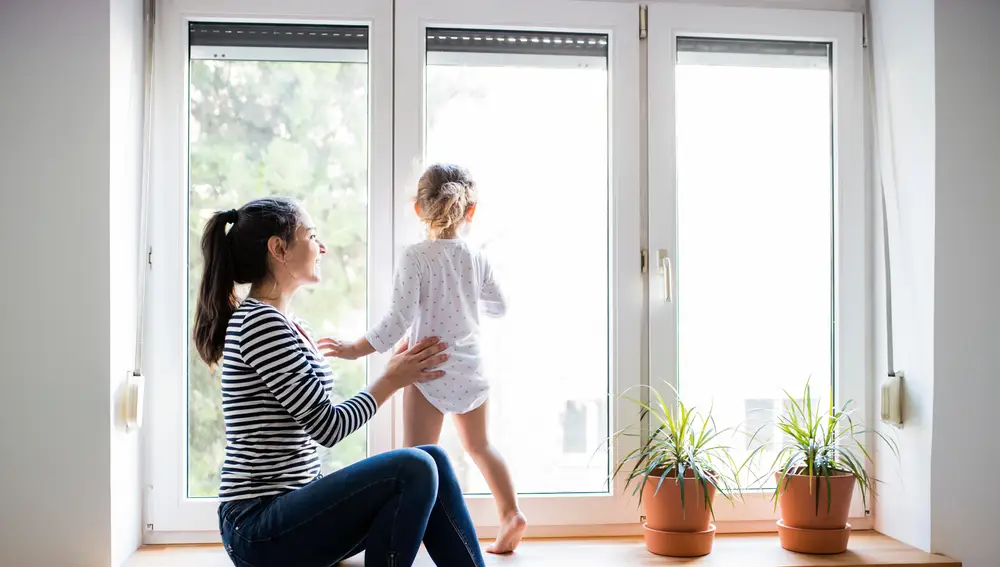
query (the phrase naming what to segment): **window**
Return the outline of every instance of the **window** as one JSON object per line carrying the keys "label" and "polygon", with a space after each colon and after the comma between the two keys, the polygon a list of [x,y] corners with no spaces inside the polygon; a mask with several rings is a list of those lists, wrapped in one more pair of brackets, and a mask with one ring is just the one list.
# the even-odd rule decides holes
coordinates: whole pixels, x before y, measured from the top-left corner
{"label": "window", "polygon": [[768,446],[772,452],[778,448],[777,430],[774,424],[774,416],[776,408],[775,399],[754,399],[746,398],[744,402],[743,427],[740,429],[749,434],[744,445],[737,445],[737,449],[752,452],[763,446]]}
{"label": "window", "polygon": [[566,402],[565,408],[561,414],[562,432],[562,450],[565,455],[585,455],[593,451],[592,447],[600,447],[600,443],[607,438],[607,403],[598,402],[584,403],[570,400]]}
{"label": "window", "polygon": [[[189,154],[188,317],[192,325],[203,266],[200,238],[206,220],[216,211],[236,207],[253,198],[281,193],[299,200],[311,211],[328,252],[323,268],[326,274],[321,285],[304,290],[296,300],[297,315],[320,332],[359,335],[365,331],[367,290],[368,108],[367,27],[190,23]],[[216,497],[225,445],[219,368],[212,373],[191,344],[188,350],[187,391],[187,493],[189,497]],[[323,450],[324,471],[337,469],[366,457],[366,432],[363,428],[331,449]],[[343,399],[354,394],[366,385],[365,361],[332,361],[337,377],[334,396]]]}
{"label": "window", "polygon": [[[775,457],[779,448],[793,439],[781,432],[775,424],[777,416],[792,410],[791,401],[786,397],[779,398],[757,399],[744,399],[744,412],[739,433],[744,434],[744,445],[736,444],[736,450],[750,452],[766,445],[762,458]],[[803,398],[795,398],[796,403],[802,408],[804,403]],[[822,401],[818,399],[811,399],[814,407]]]}
{"label": "window", "polygon": [[[484,321],[485,349],[492,380],[490,433],[511,466],[522,507],[534,526],[555,535],[629,533],[640,515],[621,478],[607,479],[617,461],[640,442],[628,437],[608,447],[608,435],[635,422],[638,409],[619,395],[642,383],[675,386],[690,405],[714,406],[717,424],[760,435],[733,439],[736,456],[764,445],[772,455],[783,439],[767,419],[785,407],[783,388],[796,395],[810,375],[817,395],[854,400],[867,413],[866,228],[861,96],[860,19],[855,14],[664,4],[650,5],[647,57],[641,59],[635,6],[628,3],[518,0],[492,4],[442,0],[297,0],[293,18],[266,0],[244,0],[236,14],[229,0],[174,0],[158,5],[154,125],[154,176],[150,242],[155,252],[148,296],[147,371],[149,379],[147,541],[164,543],[218,538],[215,494],[225,441],[217,376],[198,360],[188,338],[202,261],[198,242],[207,215],[271,193],[304,200],[329,248],[320,286],[302,291],[294,307],[316,334],[357,337],[389,306],[394,262],[401,248],[423,237],[412,207],[416,177],[432,161],[458,162],[472,170],[481,202],[468,238],[489,252],[511,304],[505,319]],[[362,431],[322,455],[327,472],[401,445],[402,405],[397,398]],[[447,420],[442,442],[454,461],[476,525],[497,525],[487,486]],[[355,362],[334,361],[338,397],[350,395],[383,370],[388,355]],[[716,507],[722,531],[729,521],[771,520],[772,503],[752,492],[744,505]],[[648,163],[640,152],[642,121],[648,130]],[[646,65],[648,101],[642,101],[640,67]],[[642,199],[641,169],[648,166],[648,195]],[[642,272],[640,250],[648,249],[649,270]]]}
{"label": "window", "polygon": [[[832,305],[833,257],[832,225],[833,177],[830,44],[678,37],[676,68],[677,149],[677,267],[684,272],[677,282],[679,390],[687,402],[707,409],[714,404],[714,417],[719,427],[740,429],[751,435],[755,432],[743,426],[745,402],[754,398],[782,399],[784,391],[800,394],[809,378],[818,392],[832,385],[833,317]],[[747,455],[737,449],[733,457],[741,463]],[[768,464],[775,455],[768,451],[762,457]]]}
{"label": "window", "polygon": [[[866,210],[860,101],[861,80],[855,16],[696,6],[650,6],[649,57],[650,157],[649,242],[655,264],[650,283],[650,382],[655,387],[670,384],[689,405],[712,411],[717,427],[733,429],[733,455],[738,463],[756,447],[766,447],[760,463],[768,467],[783,441],[770,423],[785,407],[785,392],[799,396],[807,380],[827,402],[833,394],[840,403],[853,398],[863,416],[866,368],[865,231]],[[772,516],[771,505],[758,494],[751,494],[746,505],[719,507],[720,519],[758,520]],[[757,477],[746,474],[741,481],[746,487]]]}
{"label": "window", "polygon": [[[609,223],[607,35],[428,28],[427,33],[426,161],[451,161],[468,166],[476,180],[480,202],[469,237],[488,251],[511,305],[504,319],[484,321],[484,354],[493,383],[489,405],[491,439],[504,455],[521,493],[606,493],[610,453],[601,446],[610,434],[608,414],[597,416],[599,435],[583,448],[586,458],[562,452],[560,410],[570,403],[598,403],[609,396]],[[456,462],[467,493],[489,493],[486,482],[461,448],[451,420],[447,420],[442,442]],[[552,355],[571,352],[580,335],[592,343],[587,358]],[[537,344],[544,348],[526,350],[523,344]]]}
{"label": "window", "polygon": [[[467,165],[478,183],[480,203],[468,238],[487,248],[510,301],[507,317],[484,324],[485,349],[492,378],[490,432],[511,468],[523,509],[535,525],[579,525],[581,516],[603,523],[634,521],[636,512],[621,495],[621,485],[607,483],[611,464],[623,448],[605,446],[608,435],[635,415],[622,413],[614,394],[638,383],[638,279],[624,252],[634,257],[639,244],[635,219],[638,212],[638,40],[634,32],[634,9],[623,5],[514,2],[489,7],[447,0],[397,2],[396,21],[396,93],[413,93],[396,99],[396,246],[401,247],[421,236],[409,203],[416,189],[412,181],[423,165],[440,160]],[[476,524],[496,525],[496,513],[485,482],[464,452],[448,419],[441,442],[453,457]],[[566,435],[571,422],[583,428]],[[574,421],[572,406],[583,409]]]}
{"label": "window", "polygon": [[[221,0],[175,0],[158,5],[155,83],[151,243],[154,253],[148,293],[147,370],[149,381],[146,524],[150,542],[190,541],[186,534],[217,531],[218,464],[225,450],[218,377],[200,362],[190,344],[190,327],[202,261],[199,245],[202,224],[212,211],[234,207],[253,197],[278,193],[303,200],[320,226],[321,235],[331,250],[323,262],[324,283],[301,293],[294,302],[297,313],[318,334],[360,334],[367,327],[369,315],[387,307],[392,266],[391,239],[391,169],[371,165],[391,162],[391,6],[379,1],[313,3],[306,18],[295,21],[278,17],[269,1],[243,1],[239,14],[231,14],[232,6]],[[382,412],[363,430],[321,455],[325,470],[332,470],[391,447],[391,415]],[[374,358],[366,361],[335,364],[337,397],[353,394],[364,385],[369,374],[381,372],[384,359]]]}

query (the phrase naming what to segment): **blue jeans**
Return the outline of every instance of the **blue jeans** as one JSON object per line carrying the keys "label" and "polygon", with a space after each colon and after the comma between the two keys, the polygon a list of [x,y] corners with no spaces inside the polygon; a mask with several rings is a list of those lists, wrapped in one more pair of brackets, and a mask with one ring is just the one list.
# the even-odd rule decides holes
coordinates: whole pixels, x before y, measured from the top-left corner
{"label": "blue jeans", "polygon": [[225,549],[237,567],[329,567],[364,550],[366,567],[404,567],[412,565],[422,541],[436,565],[481,567],[485,565],[476,534],[458,482],[446,454],[436,445],[403,449],[375,456],[321,478],[300,489],[282,495],[221,503],[219,508],[220,528]]}

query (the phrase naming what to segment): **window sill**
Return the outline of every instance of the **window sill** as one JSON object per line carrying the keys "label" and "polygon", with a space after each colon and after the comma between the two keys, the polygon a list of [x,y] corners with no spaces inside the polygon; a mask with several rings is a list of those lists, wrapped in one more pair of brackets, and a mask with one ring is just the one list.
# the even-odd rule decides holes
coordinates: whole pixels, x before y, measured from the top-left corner
{"label": "window sill", "polygon": [[[578,567],[614,566],[679,565],[714,567],[738,565],[742,567],[881,566],[961,567],[961,563],[939,555],[925,553],[873,531],[860,531],[852,534],[849,551],[837,556],[816,556],[802,555],[782,550],[775,534],[735,534],[717,536],[713,553],[699,559],[678,559],[655,556],[647,552],[641,539],[636,537],[526,540],[515,555],[503,557],[487,556],[487,564],[532,567],[571,565]],[[194,546],[156,546],[144,547],[125,563],[124,567],[231,567],[230,561],[219,545],[198,545]],[[429,567],[433,564],[425,553],[420,554],[415,567]],[[341,564],[347,567],[363,565],[363,558],[357,557]]]}

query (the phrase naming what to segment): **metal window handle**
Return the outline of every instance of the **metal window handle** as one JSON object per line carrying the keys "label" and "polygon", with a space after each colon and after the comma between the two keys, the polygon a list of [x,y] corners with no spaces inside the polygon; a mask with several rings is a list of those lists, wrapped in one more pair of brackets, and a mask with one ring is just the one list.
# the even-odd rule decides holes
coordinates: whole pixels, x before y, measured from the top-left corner
{"label": "metal window handle", "polygon": [[664,282],[664,302],[672,302],[672,265],[668,250],[664,249],[658,249],[658,260],[659,270]]}

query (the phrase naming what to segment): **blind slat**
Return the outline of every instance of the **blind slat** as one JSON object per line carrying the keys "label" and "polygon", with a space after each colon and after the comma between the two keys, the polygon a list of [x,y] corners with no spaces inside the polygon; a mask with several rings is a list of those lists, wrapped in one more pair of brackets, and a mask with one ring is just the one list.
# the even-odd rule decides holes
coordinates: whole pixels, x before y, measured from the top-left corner
{"label": "blind slat", "polygon": [[677,53],[719,53],[757,55],[778,55],[816,57],[828,58],[831,50],[830,43],[769,40],[691,37],[678,37],[677,42]]}
{"label": "blind slat", "polygon": [[506,53],[517,54],[566,55],[608,57],[608,36],[603,34],[552,32],[427,28],[426,48],[428,52]]}
{"label": "blind slat", "polygon": [[194,46],[263,47],[294,48],[345,49],[368,50],[368,28],[361,26],[329,26],[282,24],[201,23],[192,22],[189,27],[189,45]]}

